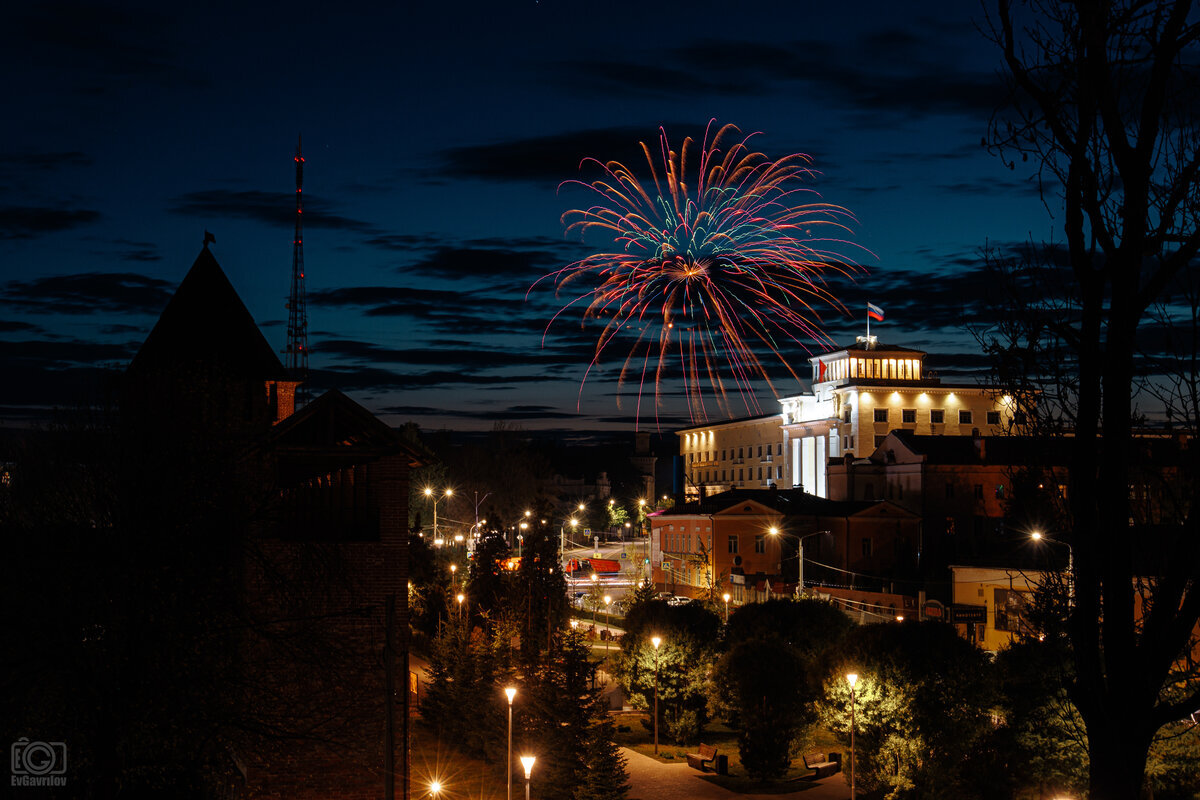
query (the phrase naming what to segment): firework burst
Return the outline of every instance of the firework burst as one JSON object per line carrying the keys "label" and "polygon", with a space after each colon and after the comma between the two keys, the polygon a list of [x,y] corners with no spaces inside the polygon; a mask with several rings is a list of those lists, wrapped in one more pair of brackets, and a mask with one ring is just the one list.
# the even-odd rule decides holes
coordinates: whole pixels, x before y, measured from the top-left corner
{"label": "firework burst", "polygon": [[692,421],[707,420],[706,401],[730,415],[730,394],[739,395],[750,412],[758,410],[751,382],[760,379],[776,391],[759,355],[773,357],[796,378],[781,349],[793,342],[807,351],[810,342],[827,343],[818,308],[845,309],[826,286],[830,274],[848,275],[857,268],[843,256],[853,217],[846,209],[826,203],[804,183],[813,177],[810,157],[797,153],[775,161],[752,149],[735,125],[725,125],[713,134],[711,121],[700,146],[687,137],[678,152],[671,149],[665,130],[660,129],[658,158],[641,142],[650,177],[646,184],[620,162],[584,161],[601,169],[603,176],[591,182],[567,181],[588,188],[601,198],[589,208],[567,211],[562,218],[568,236],[611,238],[612,245],[546,276],[558,291],[578,293],[554,315],[551,325],[570,309],[583,309],[583,321],[599,320],[602,328],[583,382],[606,353],[621,357],[620,386],[636,380],[639,418],[643,393],[653,384],[658,412],[664,378],[682,375]]}

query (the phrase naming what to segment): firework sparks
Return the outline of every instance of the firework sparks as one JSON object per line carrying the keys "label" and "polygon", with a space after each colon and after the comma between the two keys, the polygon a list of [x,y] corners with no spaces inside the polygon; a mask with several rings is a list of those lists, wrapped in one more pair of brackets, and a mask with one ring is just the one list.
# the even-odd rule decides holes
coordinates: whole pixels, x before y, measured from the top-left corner
{"label": "firework sparks", "polygon": [[781,351],[790,342],[808,350],[808,342],[829,342],[821,327],[820,306],[845,311],[826,285],[829,274],[849,275],[857,268],[840,253],[853,245],[847,239],[853,216],[844,208],[826,203],[804,183],[814,176],[809,157],[798,153],[775,161],[752,149],[735,125],[724,125],[712,136],[711,121],[700,146],[687,137],[678,152],[671,149],[665,130],[660,130],[658,160],[645,143],[641,144],[650,176],[645,184],[623,164],[586,159],[604,172],[597,181],[566,181],[586,187],[602,198],[592,207],[567,211],[562,219],[568,235],[602,234],[612,245],[544,277],[559,291],[579,292],[552,318],[550,326],[570,309],[583,309],[583,321],[599,320],[603,326],[581,386],[606,353],[621,357],[620,386],[636,379],[639,418],[643,393],[653,384],[657,415],[664,378],[681,375],[693,421],[707,419],[706,401],[730,414],[729,395],[738,394],[748,410],[757,411],[752,382],[759,379],[776,391],[758,353],[769,354],[797,378]]}

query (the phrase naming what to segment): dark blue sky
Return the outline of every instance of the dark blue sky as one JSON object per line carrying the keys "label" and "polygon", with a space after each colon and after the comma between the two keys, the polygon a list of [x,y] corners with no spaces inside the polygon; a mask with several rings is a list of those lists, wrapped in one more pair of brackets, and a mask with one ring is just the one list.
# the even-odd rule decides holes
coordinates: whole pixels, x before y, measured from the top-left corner
{"label": "dark blue sky", "polygon": [[[593,374],[579,393],[596,332],[566,323],[541,336],[557,304],[549,287],[525,293],[536,279],[585,253],[564,238],[560,215],[584,198],[558,189],[588,155],[637,166],[637,141],[655,141],[662,124],[673,141],[702,136],[709,118],[738,125],[771,157],[808,152],[821,175],[812,188],[857,216],[856,242],[872,252],[856,282],[839,279],[830,286],[857,318],[827,314],[826,329],[843,344],[861,331],[867,299],[885,308],[888,320],[874,329],[885,341],[946,354],[935,366],[955,377],[983,365],[962,324],[983,314],[981,249],[988,243],[1002,251],[1049,237],[1053,227],[1027,171],[1011,171],[980,146],[993,110],[1002,98],[997,51],[978,33],[982,12],[974,3],[621,2],[351,3],[214,5],[176,10],[160,4],[35,3],[11,11],[3,54],[7,122],[0,140],[0,368],[0,416],[13,421],[38,417],[101,367],[126,365],[200,248],[205,228],[216,234],[214,253],[273,345],[284,346],[292,240],[293,154],[297,133],[304,134],[309,337],[316,384],[342,388],[392,423],[415,420],[425,427],[485,428],[502,419],[531,428],[633,428],[636,398],[628,392],[617,406],[615,360]],[[684,408],[668,384],[663,421],[679,420]],[[777,382],[784,394],[803,388],[788,377]],[[777,408],[766,390],[758,398],[764,412]]]}

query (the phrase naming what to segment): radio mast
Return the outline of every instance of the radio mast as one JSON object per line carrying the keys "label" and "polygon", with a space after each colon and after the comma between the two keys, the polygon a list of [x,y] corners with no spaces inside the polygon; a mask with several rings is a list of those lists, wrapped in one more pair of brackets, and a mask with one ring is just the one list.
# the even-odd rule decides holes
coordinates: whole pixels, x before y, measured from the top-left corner
{"label": "radio mast", "polygon": [[302,219],[302,192],[303,170],[302,141],[299,135],[295,156],[296,184],[296,207],[291,286],[288,308],[287,345],[285,350],[286,358],[286,367],[292,380],[303,382],[297,387],[296,402],[297,407],[308,401],[308,389],[306,384],[308,372],[307,324]]}

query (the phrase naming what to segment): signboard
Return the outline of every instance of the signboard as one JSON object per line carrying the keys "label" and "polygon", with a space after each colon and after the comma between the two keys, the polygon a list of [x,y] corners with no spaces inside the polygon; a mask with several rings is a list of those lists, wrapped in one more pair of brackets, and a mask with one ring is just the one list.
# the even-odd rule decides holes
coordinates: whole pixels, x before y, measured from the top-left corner
{"label": "signboard", "polygon": [[972,624],[970,623],[986,624],[987,618],[987,607],[983,605],[952,604],[950,611],[950,622]]}
{"label": "signboard", "polygon": [[940,601],[934,600],[928,600],[922,606],[921,611],[922,619],[940,621],[946,621],[945,607]]}

